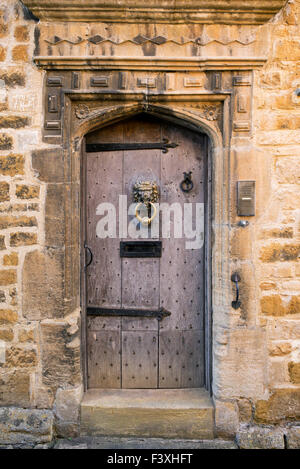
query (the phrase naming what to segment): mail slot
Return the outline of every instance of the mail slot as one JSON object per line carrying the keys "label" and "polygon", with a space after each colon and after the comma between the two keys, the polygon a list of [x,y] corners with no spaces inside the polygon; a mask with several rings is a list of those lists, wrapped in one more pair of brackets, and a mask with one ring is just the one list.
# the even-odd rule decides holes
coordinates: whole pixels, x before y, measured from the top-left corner
{"label": "mail slot", "polygon": [[129,241],[125,242],[121,241],[120,244],[120,257],[143,258],[157,258],[161,257],[162,245],[162,241]]}

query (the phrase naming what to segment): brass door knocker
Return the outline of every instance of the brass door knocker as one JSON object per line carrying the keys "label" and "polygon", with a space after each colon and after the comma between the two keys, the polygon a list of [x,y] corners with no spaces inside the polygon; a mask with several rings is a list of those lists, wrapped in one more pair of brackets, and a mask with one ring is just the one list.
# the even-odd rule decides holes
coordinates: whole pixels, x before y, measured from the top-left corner
{"label": "brass door knocker", "polygon": [[180,187],[183,192],[189,192],[193,189],[194,185],[192,180],[191,177],[192,173],[191,171],[189,172],[184,172],[184,180],[180,183]]}
{"label": "brass door knocker", "polygon": [[149,209],[148,205],[150,205],[150,209],[152,213],[152,206],[153,208],[153,214],[150,218],[148,217],[142,217],[139,215],[139,211],[140,207],[144,204],[141,202],[137,204],[135,212],[135,215],[139,222],[140,222],[145,226],[150,225],[156,216],[157,212],[156,206],[151,202],[149,204],[145,204],[148,208]]}
{"label": "brass door knocker", "polygon": [[[133,191],[134,191],[134,200],[138,203],[135,210],[135,215],[139,222],[145,226],[149,226],[156,216],[157,214],[157,209],[154,204],[158,201],[159,197],[159,190],[157,184],[153,182],[147,181],[143,181],[135,184]],[[146,206],[148,210],[148,217],[141,217],[139,214],[139,210],[142,205]],[[153,208],[153,214],[151,213]]]}

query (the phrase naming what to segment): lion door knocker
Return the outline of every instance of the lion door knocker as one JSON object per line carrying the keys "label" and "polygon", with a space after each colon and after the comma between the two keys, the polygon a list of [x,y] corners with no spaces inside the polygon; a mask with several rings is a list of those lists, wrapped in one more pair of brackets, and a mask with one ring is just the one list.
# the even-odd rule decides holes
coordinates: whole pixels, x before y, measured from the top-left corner
{"label": "lion door knocker", "polygon": [[[159,201],[159,190],[157,184],[153,182],[147,181],[143,181],[135,184],[133,189],[134,195],[134,199],[137,204],[135,211],[135,215],[139,222],[148,227],[157,215],[157,209],[154,204]],[[140,217],[139,210],[142,205],[146,206],[148,210],[148,217]],[[153,208],[153,214],[151,213]]]}

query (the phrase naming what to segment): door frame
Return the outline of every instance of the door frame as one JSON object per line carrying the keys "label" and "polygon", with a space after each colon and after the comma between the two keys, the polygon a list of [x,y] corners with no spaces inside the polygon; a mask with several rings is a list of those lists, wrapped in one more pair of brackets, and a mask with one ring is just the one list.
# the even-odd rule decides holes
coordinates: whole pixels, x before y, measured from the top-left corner
{"label": "door frame", "polygon": [[[206,201],[205,208],[205,280],[205,290],[204,294],[205,302],[204,327],[204,340],[205,344],[204,349],[204,378],[205,388],[212,394],[212,326],[213,322],[212,307],[212,253],[213,249],[212,242],[212,230],[214,213],[213,204],[213,156],[216,152],[216,148],[215,141],[209,133],[203,129],[203,126],[190,126],[188,121],[175,119],[171,116],[166,115],[165,120],[180,126],[182,128],[189,128],[198,133],[206,134],[207,142],[206,154],[207,156],[205,197]],[[85,135],[99,128],[108,126],[114,123],[133,116],[141,111],[133,113],[122,113],[119,117],[111,122],[100,122],[97,127],[97,120],[90,130],[84,134],[81,140],[80,161],[81,213],[81,221],[80,225],[81,229],[81,291],[82,325],[81,324],[82,336],[82,365],[84,388],[87,391],[87,326],[86,309],[85,264],[85,253],[83,248],[86,237],[85,229],[86,225],[85,221],[86,211],[86,186],[85,179],[86,171],[84,153]],[[157,112],[147,112],[158,119],[164,120],[161,115]]]}

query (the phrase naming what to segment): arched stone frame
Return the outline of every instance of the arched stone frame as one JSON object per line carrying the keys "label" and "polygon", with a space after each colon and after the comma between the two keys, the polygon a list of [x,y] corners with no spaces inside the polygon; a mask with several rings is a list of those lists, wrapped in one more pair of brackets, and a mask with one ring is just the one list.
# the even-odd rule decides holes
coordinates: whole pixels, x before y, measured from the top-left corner
{"label": "arched stone frame", "polygon": [[[210,205],[212,212],[210,230],[205,234],[208,238],[206,255],[207,263],[206,290],[205,339],[206,387],[211,390],[214,382],[214,370],[218,365],[212,358],[213,343],[215,334],[213,326],[221,321],[224,327],[224,320],[229,317],[231,288],[230,279],[229,232],[230,228],[229,215],[230,192],[229,183],[229,149],[230,95],[210,95],[211,102],[221,104],[223,117],[222,121],[223,133],[219,130],[215,124],[198,114],[188,106],[188,100],[185,96],[184,108],[170,103],[166,104],[165,99],[158,100],[154,103],[145,103],[143,94],[136,94],[131,104],[124,104],[124,99],[110,107],[101,94],[89,94],[66,92],[63,110],[63,132],[64,166],[70,182],[70,190],[66,192],[66,196],[69,200],[66,205],[73,215],[65,217],[65,234],[66,240],[71,240],[70,249],[66,246],[65,253],[65,293],[67,298],[75,298],[79,299],[77,292],[83,289],[83,281],[80,288],[80,263],[82,269],[84,254],[80,250],[83,244],[83,231],[80,227],[80,205],[82,144],[87,133],[102,127],[108,126],[116,122],[143,112],[153,115],[207,135],[210,142],[210,161],[209,178],[211,182],[209,191]],[[81,307],[82,332],[81,337],[83,382],[86,382],[85,354],[86,348],[84,299],[82,293],[80,304],[74,304],[73,308]],[[75,127],[73,117],[78,104],[95,102],[99,105]],[[200,102],[209,97],[199,95],[196,99]],[[118,97],[114,95],[114,102],[118,101]],[[208,213],[207,219],[211,217]]]}

